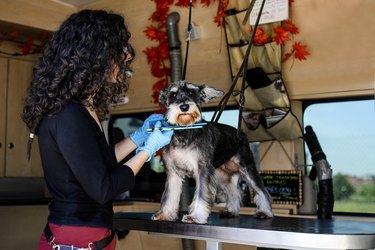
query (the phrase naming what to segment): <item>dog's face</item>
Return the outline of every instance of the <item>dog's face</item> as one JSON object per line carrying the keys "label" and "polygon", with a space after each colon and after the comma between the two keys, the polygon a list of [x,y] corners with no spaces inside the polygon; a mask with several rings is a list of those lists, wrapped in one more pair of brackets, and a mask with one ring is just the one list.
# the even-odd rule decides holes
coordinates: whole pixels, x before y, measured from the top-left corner
{"label": "dog's face", "polygon": [[215,88],[204,85],[198,85],[184,81],[177,81],[170,85],[160,93],[159,102],[167,107],[167,111],[165,115],[167,120],[169,124],[173,125],[184,126],[188,126],[200,121],[202,120],[201,113],[201,105],[208,102],[212,99],[216,97],[222,96],[224,92]]}

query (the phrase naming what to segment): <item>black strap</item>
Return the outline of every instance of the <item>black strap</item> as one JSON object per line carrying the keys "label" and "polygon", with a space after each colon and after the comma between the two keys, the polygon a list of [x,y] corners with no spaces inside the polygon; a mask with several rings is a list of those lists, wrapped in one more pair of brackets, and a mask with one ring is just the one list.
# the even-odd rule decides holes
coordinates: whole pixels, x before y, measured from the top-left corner
{"label": "black strap", "polygon": [[[89,248],[95,250],[99,250],[103,249],[111,243],[115,235],[115,230],[111,229],[111,234],[108,236],[100,240],[89,244]],[[44,231],[48,244],[52,245],[52,246],[57,243],[54,243],[54,239],[55,239],[53,235],[48,222],[47,221],[46,227],[45,225]]]}
{"label": "black strap", "polygon": [[93,242],[93,245],[95,250],[99,250],[103,249],[111,243],[115,235],[115,230],[113,229],[111,229],[111,234],[108,236],[107,237],[95,242]]}
{"label": "black strap", "polygon": [[46,237],[48,244],[52,245],[54,240],[54,237],[49,226],[49,225],[48,221],[44,229],[44,233]]}
{"label": "black strap", "polygon": [[188,35],[188,39],[186,41],[186,47],[185,58],[183,70],[182,80],[185,80],[186,76],[187,65],[189,52],[190,37],[190,33],[192,28],[191,15],[192,17],[192,0],[190,0],[189,8],[188,25],[188,30],[187,28]]}

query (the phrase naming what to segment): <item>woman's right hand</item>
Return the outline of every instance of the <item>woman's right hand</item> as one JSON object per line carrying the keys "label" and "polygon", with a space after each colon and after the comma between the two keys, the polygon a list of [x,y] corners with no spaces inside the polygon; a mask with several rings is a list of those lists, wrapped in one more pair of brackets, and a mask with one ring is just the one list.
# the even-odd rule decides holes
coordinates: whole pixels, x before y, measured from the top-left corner
{"label": "woman's right hand", "polygon": [[161,127],[161,123],[162,122],[158,121],[155,124],[155,128],[154,130],[149,136],[143,146],[138,148],[135,153],[137,153],[142,150],[147,152],[149,155],[147,161],[150,161],[151,157],[160,149],[169,144],[173,135],[174,131],[172,130],[165,131],[161,131],[159,128]]}

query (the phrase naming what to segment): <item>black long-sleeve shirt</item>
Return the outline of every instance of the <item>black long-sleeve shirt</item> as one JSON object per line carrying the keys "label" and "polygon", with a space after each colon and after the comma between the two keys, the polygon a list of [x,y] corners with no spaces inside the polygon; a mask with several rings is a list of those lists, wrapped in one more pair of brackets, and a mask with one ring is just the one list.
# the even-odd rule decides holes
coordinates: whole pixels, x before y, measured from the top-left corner
{"label": "black long-sleeve shirt", "polygon": [[134,185],[134,174],[128,166],[118,165],[113,148],[109,146],[103,133],[96,122],[82,104],[73,100],[67,102],[58,113],[44,118],[40,124],[38,140],[46,184],[52,196],[52,201],[49,206],[50,214],[48,220],[53,223],[63,225],[91,226],[111,228],[113,218],[112,199],[119,194],[131,189]]}

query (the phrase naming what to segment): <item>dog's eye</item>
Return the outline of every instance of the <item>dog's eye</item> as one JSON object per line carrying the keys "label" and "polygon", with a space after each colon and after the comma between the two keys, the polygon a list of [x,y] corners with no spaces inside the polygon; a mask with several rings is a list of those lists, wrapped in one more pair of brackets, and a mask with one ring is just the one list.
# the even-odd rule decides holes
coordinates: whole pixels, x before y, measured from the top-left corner
{"label": "dog's eye", "polygon": [[188,91],[188,95],[191,96],[195,95],[194,94],[194,92],[192,91]]}
{"label": "dog's eye", "polygon": [[177,95],[177,93],[175,92],[171,92],[170,96],[171,98],[175,98]]}

